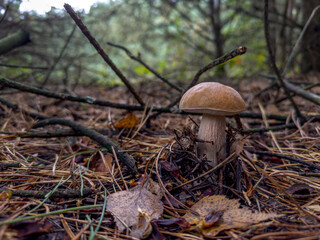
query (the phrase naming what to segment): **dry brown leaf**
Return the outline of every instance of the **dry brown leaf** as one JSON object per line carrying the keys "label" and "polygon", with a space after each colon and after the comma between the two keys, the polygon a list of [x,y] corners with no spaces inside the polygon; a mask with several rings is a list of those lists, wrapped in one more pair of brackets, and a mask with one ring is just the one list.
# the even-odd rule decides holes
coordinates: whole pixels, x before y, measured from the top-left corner
{"label": "dry brown leaf", "polygon": [[[105,159],[105,161],[104,162],[102,158],[99,154],[95,154],[91,160],[90,159],[89,169],[96,172],[104,172],[109,174],[109,172],[112,168],[112,164],[113,156],[109,153],[108,153],[104,155]],[[109,171],[108,169],[109,166]]]}
{"label": "dry brown leaf", "polygon": [[190,224],[195,226],[204,236],[208,237],[212,237],[217,235],[220,231],[229,229],[238,228],[242,228],[271,218],[281,216],[274,213],[264,213],[254,212],[247,208],[246,207],[240,208],[240,203],[235,199],[228,199],[222,195],[217,195],[215,196],[205,197],[195,204],[191,209],[199,214],[198,216],[192,213],[193,212],[188,212],[184,217]]}
{"label": "dry brown leaf", "polygon": [[134,112],[129,114],[124,117],[125,118],[119,119],[119,120],[115,122],[114,127],[119,128],[132,128],[136,126],[139,122],[139,118],[135,116]]}
{"label": "dry brown leaf", "polygon": [[139,186],[132,190],[124,191],[117,192],[110,195],[107,200],[107,211],[111,212],[118,228],[119,232],[122,232],[128,227],[131,231],[128,233],[132,236],[140,239],[148,236],[151,231],[151,225],[150,221],[154,219],[158,219],[162,215],[163,211],[163,205],[159,197],[153,194],[149,191],[144,188],[140,188]]}

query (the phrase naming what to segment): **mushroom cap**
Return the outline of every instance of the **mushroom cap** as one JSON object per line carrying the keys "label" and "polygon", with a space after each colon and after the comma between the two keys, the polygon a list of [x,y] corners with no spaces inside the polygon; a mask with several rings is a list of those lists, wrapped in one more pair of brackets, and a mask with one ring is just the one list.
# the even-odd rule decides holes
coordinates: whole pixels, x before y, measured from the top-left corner
{"label": "mushroom cap", "polygon": [[191,88],[185,93],[181,99],[179,106],[180,109],[186,112],[207,114],[214,115],[232,115],[237,114],[245,110],[246,105],[244,101],[238,92],[234,89],[228,86],[221,84],[217,82],[205,82],[198,84]]}

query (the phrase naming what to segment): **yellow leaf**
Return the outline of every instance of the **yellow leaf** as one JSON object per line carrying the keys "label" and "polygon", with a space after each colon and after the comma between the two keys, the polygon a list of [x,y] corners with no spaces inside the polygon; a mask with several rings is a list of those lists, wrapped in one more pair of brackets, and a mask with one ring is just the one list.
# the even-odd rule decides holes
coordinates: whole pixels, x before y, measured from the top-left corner
{"label": "yellow leaf", "polygon": [[12,191],[8,190],[4,190],[6,191],[2,191],[0,194],[0,200],[9,200],[12,196]]}
{"label": "yellow leaf", "polygon": [[114,126],[117,128],[132,128],[136,126],[139,122],[139,118],[134,115],[134,113],[131,113],[127,115],[123,118],[115,122]]}
{"label": "yellow leaf", "polygon": [[[248,227],[252,224],[258,223],[267,219],[281,216],[274,213],[264,213],[254,212],[247,208],[246,207],[240,208],[240,203],[235,199],[228,199],[222,195],[217,195],[215,196],[205,197],[198,202],[191,208],[192,212],[188,212],[188,213],[184,215],[185,220],[191,224],[189,225],[195,225],[199,232],[201,232],[204,236],[209,237],[213,237],[217,235],[220,231],[229,229],[238,228]],[[194,212],[199,213],[195,216]]]}

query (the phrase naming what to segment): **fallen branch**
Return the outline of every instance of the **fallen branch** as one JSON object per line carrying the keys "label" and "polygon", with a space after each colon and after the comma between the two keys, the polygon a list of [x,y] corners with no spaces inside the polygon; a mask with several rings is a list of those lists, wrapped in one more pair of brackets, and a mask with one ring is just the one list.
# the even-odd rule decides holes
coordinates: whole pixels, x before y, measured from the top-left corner
{"label": "fallen branch", "polygon": [[[49,198],[51,199],[58,198],[81,198],[90,196],[92,194],[92,190],[89,188],[84,188],[82,193],[80,190],[57,190],[51,194]],[[10,191],[12,194],[12,196],[25,197],[30,197],[40,199],[45,198],[48,193],[51,191],[47,190],[40,191],[24,190],[13,190],[4,188],[0,188],[0,192],[5,191]]]}
{"label": "fallen branch", "polygon": [[319,105],[320,105],[320,96],[313,93],[307,91],[295,85],[290,83],[287,81],[285,81],[285,84],[288,89],[292,92],[293,92],[297,95],[316,104]]}
{"label": "fallen branch", "polygon": [[145,105],[143,101],[132,86],[128,80],[117,67],[101,47],[99,43],[96,40],[91,34],[89,30],[84,24],[80,18],[77,15],[69,4],[64,4],[64,7],[68,13],[77,25],[82,32],[104,60],[121,80],[132,94],[135,98],[142,106]]}
{"label": "fallen branch", "polygon": [[45,115],[40,113],[34,112],[32,112],[20,107],[19,105],[1,97],[0,98],[0,103],[3,104],[12,109],[16,112],[20,112],[19,111],[36,119],[45,119],[49,117]]}
{"label": "fallen branch", "polygon": [[128,167],[130,171],[134,173],[136,172],[135,165],[135,161],[129,154],[125,152],[120,152],[122,151],[118,145],[105,136],[99,133],[80,124],[65,119],[57,118],[53,118],[44,120],[38,122],[33,125],[33,128],[37,128],[42,127],[49,125],[53,125],[57,124],[66,126],[70,127],[76,132],[82,135],[82,136],[86,136],[90,138],[100,144],[101,146],[106,148],[111,154],[113,153],[112,148],[113,147],[119,160]]}
{"label": "fallen branch", "polygon": [[248,152],[255,154],[264,156],[268,156],[280,158],[288,160],[292,162],[298,163],[306,166],[312,168],[310,169],[315,169],[320,170],[320,165],[319,165],[312,163],[306,161],[300,158],[297,158],[289,156],[282,154],[273,153],[268,151],[260,151],[247,149]]}

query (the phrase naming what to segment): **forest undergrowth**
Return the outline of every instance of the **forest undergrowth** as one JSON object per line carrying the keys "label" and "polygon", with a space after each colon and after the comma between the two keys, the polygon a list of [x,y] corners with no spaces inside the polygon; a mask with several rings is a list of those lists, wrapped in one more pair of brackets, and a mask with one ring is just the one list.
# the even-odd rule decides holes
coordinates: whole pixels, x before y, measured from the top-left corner
{"label": "forest undergrowth", "polygon": [[[22,109],[70,120],[101,133],[119,145],[121,151],[129,154],[136,162],[135,173],[115,155],[88,137],[65,126],[53,125],[32,129],[37,121],[21,110],[2,105],[0,141],[0,239],[133,239],[138,236],[153,239],[201,239],[205,238],[228,239],[317,239],[320,232],[319,218],[320,208],[320,171],[318,107],[298,97],[294,98],[306,120],[296,119],[288,100],[274,102],[286,96],[274,89],[264,90],[266,80],[262,79],[250,83],[242,81],[237,87],[247,103],[247,112],[237,120],[232,117],[227,118],[227,142],[228,156],[212,169],[207,160],[198,158],[196,154],[197,133],[200,116],[194,115],[164,113],[157,115],[151,111],[127,111],[81,103],[64,101],[20,92],[10,92],[9,100],[19,104]],[[106,90],[95,88],[77,88],[74,94],[82,96],[94,96],[98,99],[105,99],[130,105],[134,100],[123,86]],[[174,96],[154,82],[140,86],[139,94],[154,105],[167,105]],[[135,200],[126,207],[122,201],[131,202],[123,196],[116,199],[117,206],[139,212],[134,219],[122,219],[107,200],[112,194],[122,192],[133,194]],[[144,197],[143,188],[158,198],[150,203],[157,209],[137,209],[136,202]],[[210,209],[210,205],[212,209],[199,216],[200,208]],[[305,77],[305,85],[313,79]],[[196,214],[191,217],[185,214]]]}

